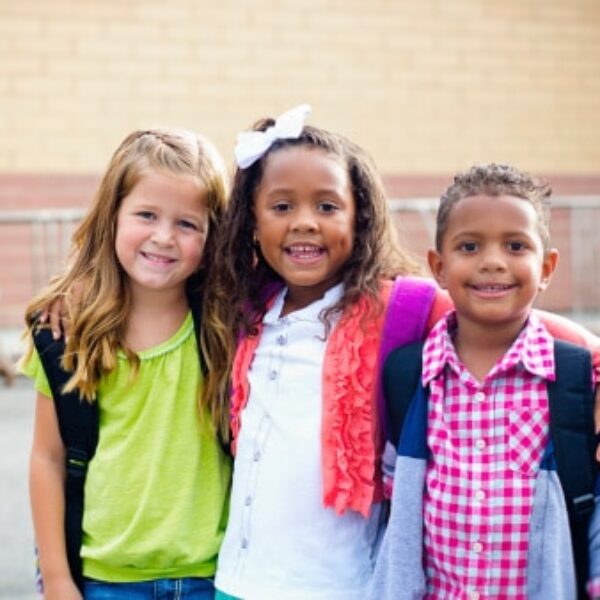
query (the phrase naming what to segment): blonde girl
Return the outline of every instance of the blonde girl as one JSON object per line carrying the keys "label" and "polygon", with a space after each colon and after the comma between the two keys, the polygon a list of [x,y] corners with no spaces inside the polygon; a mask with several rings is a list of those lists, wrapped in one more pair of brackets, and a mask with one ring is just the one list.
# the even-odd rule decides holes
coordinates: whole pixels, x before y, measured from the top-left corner
{"label": "blonde girl", "polygon": [[[66,273],[51,283],[27,308],[27,320],[33,328],[38,311],[61,299],[70,328],[62,363],[72,374],[65,390],[77,390],[84,401],[98,403],[100,427],[97,450],[89,465],[85,487],[82,548],[83,590],[78,589],[66,559],[64,525],[65,456],[47,378],[35,351],[29,351],[23,370],[34,379],[37,393],[34,436],[30,466],[31,505],[46,600],[141,598],[212,598],[216,559],[225,526],[231,465],[218,439],[228,419],[214,402],[221,384],[213,374],[225,359],[224,327],[205,281],[206,267],[213,263],[219,223],[226,204],[227,180],[221,157],[207,139],[190,131],[157,129],[133,132],[125,138],[112,157],[90,209],[74,235],[70,265]],[[189,303],[202,308],[202,322],[196,340]]]}

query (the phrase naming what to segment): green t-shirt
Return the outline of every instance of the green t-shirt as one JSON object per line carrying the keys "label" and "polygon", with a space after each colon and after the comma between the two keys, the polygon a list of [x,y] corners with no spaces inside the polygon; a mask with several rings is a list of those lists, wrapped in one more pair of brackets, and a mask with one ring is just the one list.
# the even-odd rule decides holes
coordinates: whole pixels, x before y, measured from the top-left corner
{"label": "green t-shirt", "polygon": [[[154,348],[139,353],[140,368],[137,376],[130,381],[131,367],[124,354],[119,353],[118,368],[101,379],[98,392],[100,426],[98,448],[89,466],[85,486],[82,557],[84,576],[111,582],[130,582],[161,578],[204,577],[214,575],[217,556],[226,525],[232,461],[222,450],[207,412],[199,413],[198,403],[202,380],[192,319],[189,313],[180,329],[167,341]],[[51,394],[39,357],[34,353],[23,371],[34,379],[36,390],[47,396]]]}

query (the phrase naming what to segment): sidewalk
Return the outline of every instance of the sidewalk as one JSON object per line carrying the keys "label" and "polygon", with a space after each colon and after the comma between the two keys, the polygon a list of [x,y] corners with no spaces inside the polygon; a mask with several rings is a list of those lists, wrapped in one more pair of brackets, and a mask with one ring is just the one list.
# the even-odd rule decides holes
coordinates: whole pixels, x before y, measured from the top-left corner
{"label": "sidewalk", "polygon": [[39,600],[40,596],[35,591],[34,575],[35,571],[33,550],[34,546],[28,499],[28,459],[31,440],[34,403],[34,393],[31,383],[20,376],[13,387],[7,389],[0,381],[0,479],[2,483],[2,501],[0,505],[0,600]]}

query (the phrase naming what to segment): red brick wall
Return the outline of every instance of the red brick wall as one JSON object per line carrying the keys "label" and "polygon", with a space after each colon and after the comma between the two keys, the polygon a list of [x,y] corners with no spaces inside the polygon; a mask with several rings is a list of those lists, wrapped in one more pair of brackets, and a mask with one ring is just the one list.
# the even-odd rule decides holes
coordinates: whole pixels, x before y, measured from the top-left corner
{"label": "red brick wall", "polygon": [[[578,219],[590,227],[592,222],[600,223],[600,208],[592,210],[582,219],[578,212],[563,208],[553,209],[551,230],[553,245],[559,248],[561,255],[559,268],[549,289],[539,298],[539,306],[557,311],[568,312],[574,309],[586,311],[600,311],[600,237],[586,232],[585,243],[580,239],[573,239],[574,221]],[[36,282],[45,282],[60,266],[61,248],[67,246],[71,231],[71,226],[57,227],[45,233],[45,242],[51,251],[46,264],[38,264],[33,260],[35,243],[41,241],[34,235],[31,226],[19,224],[4,224],[0,223],[0,252],[4,259],[0,273],[0,327],[18,327],[21,323],[24,306],[36,291]],[[98,182],[98,175],[0,175],[0,212],[52,208],[85,207],[91,200]],[[432,243],[430,235],[435,225],[433,213],[424,215],[413,213],[395,213],[394,217],[402,238],[421,261]],[[390,197],[401,198],[437,197],[450,180],[450,176],[397,176],[385,177]],[[571,177],[549,176],[549,180],[558,194],[575,199],[583,192],[600,196],[600,177]],[[423,218],[429,219],[427,227],[424,223]]]}

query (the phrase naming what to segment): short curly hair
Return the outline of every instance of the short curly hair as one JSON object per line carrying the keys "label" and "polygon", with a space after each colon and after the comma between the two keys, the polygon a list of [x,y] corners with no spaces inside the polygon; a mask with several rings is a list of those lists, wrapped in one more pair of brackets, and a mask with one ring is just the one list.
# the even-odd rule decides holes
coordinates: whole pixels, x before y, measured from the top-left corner
{"label": "short curly hair", "polygon": [[477,195],[483,195],[493,197],[507,195],[521,198],[529,202],[534,208],[538,217],[538,229],[542,242],[544,250],[548,249],[550,244],[549,225],[550,218],[549,203],[551,189],[547,183],[537,179],[529,174],[509,165],[491,163],[486,165],[474,165],[465,172],[456,175],[453,182],[446,190],[441,197],[436,220],[436,232],[435,241],[437,250],[441,251],[442,242],[447,231],[449,218],[452,208],[462,199]]}

